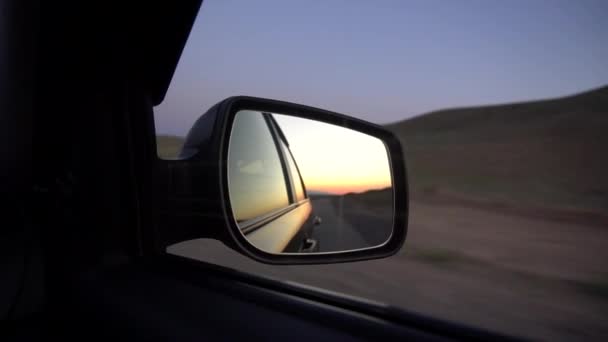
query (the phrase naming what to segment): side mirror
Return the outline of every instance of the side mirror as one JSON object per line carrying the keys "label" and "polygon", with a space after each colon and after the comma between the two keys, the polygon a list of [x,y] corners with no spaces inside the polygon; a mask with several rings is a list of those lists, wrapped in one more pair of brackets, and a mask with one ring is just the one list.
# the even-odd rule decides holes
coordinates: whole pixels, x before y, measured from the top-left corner
{"label": "side mirror", "polygon": [[[261,262],[273,264],[306,264],[344,262],[385,257],[396,253],[404,243],[407,228],[408,202],[406,171],[401,145],[392,133],[376,125],[335,113],[296,104],[250,97],[231,97],[214,106],[193,125],[182,148],[179,161],[167,161],[167,202],[163,209],[169,220],[164,235],[168,244],[194,238],[207,237],[218,239],[231,248]],[[171,225],[171,217],[177,220]]]}

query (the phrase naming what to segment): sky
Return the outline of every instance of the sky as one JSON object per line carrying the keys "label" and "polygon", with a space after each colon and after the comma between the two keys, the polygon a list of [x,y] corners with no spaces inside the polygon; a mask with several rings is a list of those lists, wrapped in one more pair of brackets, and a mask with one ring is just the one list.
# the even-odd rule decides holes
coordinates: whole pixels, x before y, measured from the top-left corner
{"label": "sky", "polygon": [[443,108],[502,103],[563,96],[608,84],[608,1],[604,0],[443,0],[347,1],[329,0],[307,1],[272,0],[205,0],[202,6],[164,101],[154,109],[157,133],[185,136],[193,122],[214,104],[230,96],[247,95],[283,100],[322,108],[381,124],[400,120]]}
{"label": "sky", "polygon": [[272,114],[281,128],[289,144],[289,148],[293,155],[308,192],[324,192],[334,194],[343,194],[351,192],[364,192],[370,190],[391,187],[391,173],[387,150],[383,142],[379,139],[369,135],[334,125],[292,116]]}

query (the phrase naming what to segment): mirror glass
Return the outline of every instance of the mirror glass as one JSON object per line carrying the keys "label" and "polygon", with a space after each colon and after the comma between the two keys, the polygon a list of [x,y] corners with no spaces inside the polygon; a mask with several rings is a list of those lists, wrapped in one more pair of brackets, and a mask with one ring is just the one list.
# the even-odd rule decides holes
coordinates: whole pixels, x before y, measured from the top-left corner
{"label": "mirror glass", "polygon": [[228,185],[230,202],[235,220],[242,233],[253,246],[270,253],[314,253],[337,252],[373,247],[386,243],[391,235],[393,224],[393,190],[390,164],[387,149],[380,139],[348,128],[303,118],[281,114],[242,110],[236,114],[230,136],[228,152]]}

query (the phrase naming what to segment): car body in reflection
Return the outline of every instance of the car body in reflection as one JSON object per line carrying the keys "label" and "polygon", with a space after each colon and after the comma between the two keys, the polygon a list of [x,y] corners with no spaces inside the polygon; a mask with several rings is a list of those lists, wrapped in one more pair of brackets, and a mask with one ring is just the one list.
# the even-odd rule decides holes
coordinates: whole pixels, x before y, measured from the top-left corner
{"label": "car body in reflection", "polygon": [[250,112],[237,115],[232,129],[228,162],[229,166],[229,186],[231,202],[237,224],[248,241],[257,248],[270,253],[305,253],[318,252],[320,241],[312,237],[316,225],[321,221],[314,216],[312,203],[306,191],[305,184],[292,153],[289,148],[289,143],[277,122],[269,113]]}

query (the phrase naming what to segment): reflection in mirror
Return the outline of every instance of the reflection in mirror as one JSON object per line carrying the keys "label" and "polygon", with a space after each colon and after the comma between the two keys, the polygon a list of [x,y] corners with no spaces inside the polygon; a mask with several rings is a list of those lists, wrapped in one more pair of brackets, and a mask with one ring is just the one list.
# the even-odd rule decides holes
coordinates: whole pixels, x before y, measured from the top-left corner
{"label": "reflection in mirror", "polygon": [[293,116],[242,110],[236,114],[230,136],[228,152],[228,185],[230,202],[235,220],[242,233],[253,246],[270,253],[312,253],[335,252],[374,247],[385,243],[391,235],[393,224],[393,191],[390,164],[386,148],[380,139],[348,128]]}

